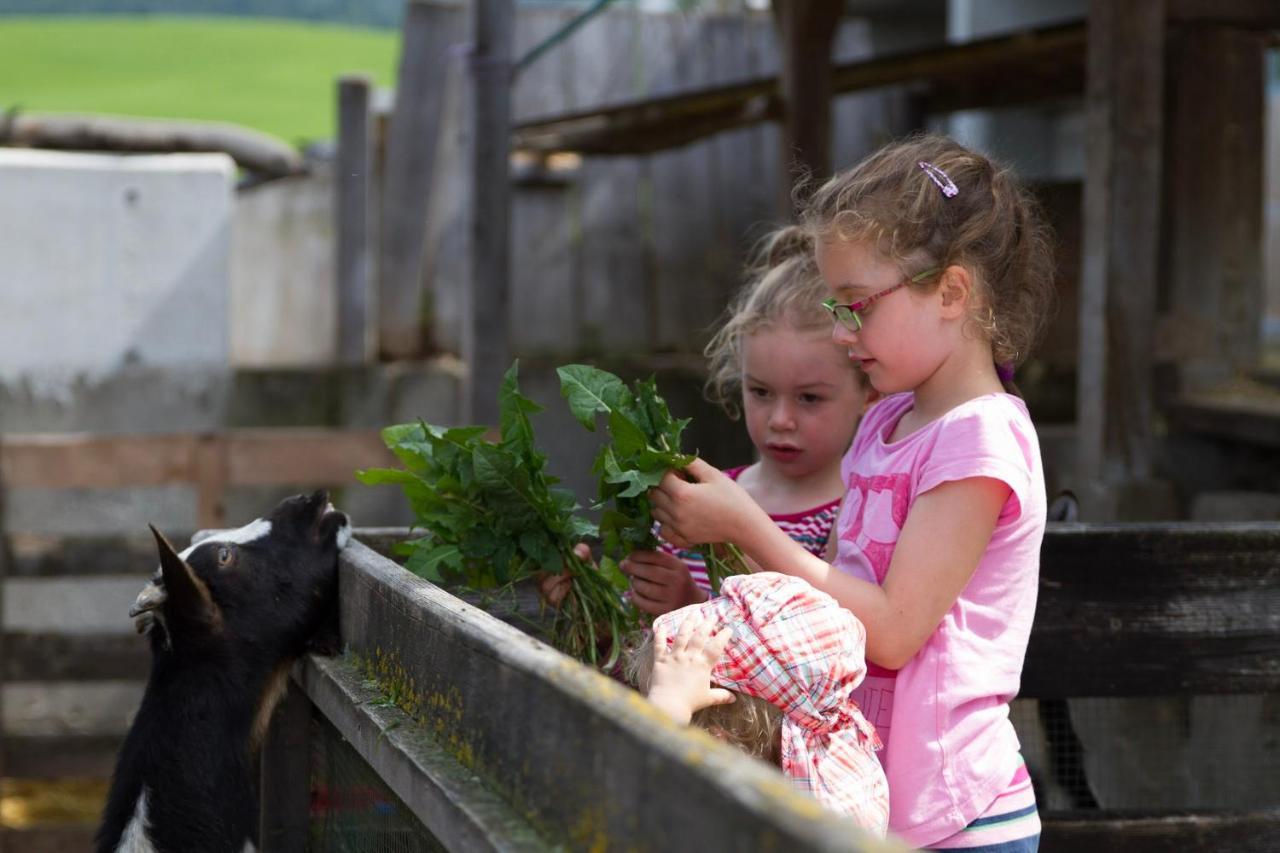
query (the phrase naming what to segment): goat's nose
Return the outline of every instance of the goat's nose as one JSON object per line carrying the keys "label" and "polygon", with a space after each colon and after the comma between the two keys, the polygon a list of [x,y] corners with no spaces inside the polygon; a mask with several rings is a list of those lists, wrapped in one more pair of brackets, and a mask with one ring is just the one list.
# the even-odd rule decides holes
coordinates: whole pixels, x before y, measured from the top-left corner
{"label": "goat's nose", "polygon": [[129,617],[136,617],[145,612],[153,610],[161,606],[167,598],[166,591],[160,586],[153,582],[147,584],[137,597],[129,612]]}

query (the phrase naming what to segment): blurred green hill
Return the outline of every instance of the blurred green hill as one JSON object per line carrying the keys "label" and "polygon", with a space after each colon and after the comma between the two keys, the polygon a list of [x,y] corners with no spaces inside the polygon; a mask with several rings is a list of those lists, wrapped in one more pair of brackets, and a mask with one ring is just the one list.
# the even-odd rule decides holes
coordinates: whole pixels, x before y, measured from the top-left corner
{"label": "blurred green hill", "polygon": [[135,14],[265,17],[322,21],[377,27],[398,28],[402,20],[405,0],[0,0],[0,15]]}
{"label": "blurred green hill", "polygon": [[383,87],[393,83],[399,47],[398,31],[262,18],[213,18],[123,15],[98,17],[0,17],[0,111],[15,108],[25,112],[89,112],[157,118],[227,121],[270,132],[295,145],[335,136],[336,78],[345,73],[367,72]]}

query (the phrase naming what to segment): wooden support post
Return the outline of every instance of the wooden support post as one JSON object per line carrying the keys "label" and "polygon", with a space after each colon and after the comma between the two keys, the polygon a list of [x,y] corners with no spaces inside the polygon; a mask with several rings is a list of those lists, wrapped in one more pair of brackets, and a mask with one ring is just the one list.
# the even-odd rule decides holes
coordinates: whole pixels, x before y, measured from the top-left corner
{"label": "wooden support post", "polygon": [[462,408],[466,423],[497,423],[497,394],[501,377],[509,365],[510,192],[509,167],[510,137],[510,96],[514,31],[514,0],[475,0],[473,13],[474,39],[470,67],[472,114],[472,202],[469,224],[472,278],[464,296],[463,354],[468,370]]}
{"label": "wooden support post", "polygon": [[1170,125],[1167,132],[1164,266],[1167,298],[1160,300],[1167,308],[1158,330],[1157,359],[1177,365],[1178,391],[1193,392],[1258,367],[1260,320],[1264,308],[1262,267],[1265,134],[1265,33],[1201,23],[1172,30],[1169,48]]}
{"label": "wooden support post", "polygon": [[343,364],[360,365],[367,363],[376,352],[370,323],[376,309],[371,274],[370,206],[372,195],[372,158],[370,105],[372,81],[364,74],[340,77],[338,84],[338,143],[335,169],[336,261],[338,300],[338,357]]}
{"label": "wooden support post", "polygon": [[461,15],[449,4],[410,0],[406,2],[393,111],[386,146],[386,161],[382,197],[378,276],[378,348],[390,360],[421,355],[427,337],[424,303],[423,259],[429,200],[438,143],[450,46],[462,40]]}
{"label": "wooden support post", "polygon": [[1118,504],[1134,483],[1150,483],[1153,472],[1153,402],[1152,345],[1156,304],[1162,188],[1165,16],[1164,1],[1125,3],[1091,0],[1089,8],[1086,175],[1083,200],[1083,255],[1080,288],[1078,410],[1078,485],[1087,496],[1081,510],[1091,519],[1127,514]]}
{"label": "wooden support post", "polygon": [[311,702],[293,680],[289,679],[286,696],[275,712],[262,747],[260,763],[260,817],[259,840],[262,853],[283,853],[308,849],[311,783],[310,774]]}
{"label": "wooden support post", "polygon": [[780,78],[783,107],[782,174],[787,178],[780,182],[781,210],[791,213],[791,189],[797,176],[808,173],[821,181],[830,171],[832,74],[831,67],[831,47],[844,6],[843,0],[775,0],[772,6],[780,44],[781,66]]}

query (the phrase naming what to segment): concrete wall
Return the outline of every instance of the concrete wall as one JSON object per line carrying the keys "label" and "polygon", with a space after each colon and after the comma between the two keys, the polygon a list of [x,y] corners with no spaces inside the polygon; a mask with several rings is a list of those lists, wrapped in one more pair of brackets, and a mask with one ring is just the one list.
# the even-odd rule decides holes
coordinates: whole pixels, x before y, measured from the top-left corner
{"label": "concrete wall", "polygon": [[145,156],[140,157],[0,149],[0,231],[4,261],[0,276],[0,378],[64,383],[77,377],[100,378],[130,364],[196,369],[225,365],[228,354],[227,316],[234,167],[230,158],[220,154]]}

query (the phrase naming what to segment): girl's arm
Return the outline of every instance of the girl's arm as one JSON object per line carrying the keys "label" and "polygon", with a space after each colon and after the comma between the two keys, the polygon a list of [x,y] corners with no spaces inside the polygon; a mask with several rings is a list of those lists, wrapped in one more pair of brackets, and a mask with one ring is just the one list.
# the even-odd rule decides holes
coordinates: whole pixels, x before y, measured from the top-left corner
{"label": "girl's arm", "polygon": [[683,548],[694,542],[733,541],[762,568],[801,577],[832,596],[864,622],[867,632],[866,658],[881,666],[897,670],[917,653],[951,607],[971,577],[985,551],[1010,490],[1005,483],[990,478],[974,478],[944,483],[915,499],[898,539],[883,586],[851,577],[810,553],[770,522],[766,525],[724,485],[733,481],[698,459],[685,470],[694,479],[688,482],[670,474],[651,494],[655,517],[662,523],[665,537]]}

